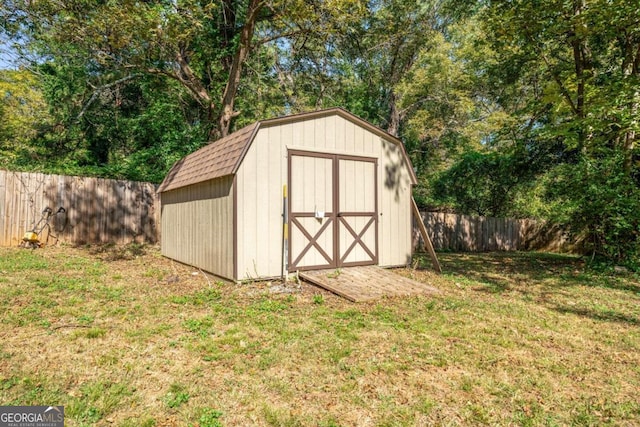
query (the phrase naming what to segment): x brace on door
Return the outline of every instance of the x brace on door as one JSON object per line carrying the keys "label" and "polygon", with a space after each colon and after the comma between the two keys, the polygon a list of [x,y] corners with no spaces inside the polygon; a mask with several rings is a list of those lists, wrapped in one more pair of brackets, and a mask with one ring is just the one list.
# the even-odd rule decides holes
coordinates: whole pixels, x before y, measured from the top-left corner
{"label": "x brace on door", "polygon": [[292,218],[291,221],[293,225],[294,223],[297,227],[308,240],[309,242],[305,248],[300,253],[292,265],[295,266],[301,261],[309,250],[313,247],[324,257],[329,264],[333,263],[332,262],[332,257],[328,255],[318,243],[318,239],[333,221],[334,220],[330,220],[326,221],[324,225],[317,231],[313,237],[307,232],[303,226],[296,218]]}
{"label": "x brace on door", "polygon": [[364,243],[362,239],[369,227],[376,222],[376,218],[372,217],[363,228],[360,233],[356,233],[346,220],[340,215],[340,221],[354,238],[354,240],[346,251],[340,259],[340,263],[344,264],[350,253],[355,248],[357,244],[360,244],[360,247],[366,251],[366,252],[372,260],[376,260],[376,255],[372,253],[368,247]]}

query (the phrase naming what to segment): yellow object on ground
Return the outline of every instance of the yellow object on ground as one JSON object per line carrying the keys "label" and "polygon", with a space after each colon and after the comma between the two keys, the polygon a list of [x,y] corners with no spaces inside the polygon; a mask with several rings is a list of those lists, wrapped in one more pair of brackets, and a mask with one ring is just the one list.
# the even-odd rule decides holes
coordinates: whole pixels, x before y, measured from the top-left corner
{"label": "yellow object on ground", "polygon": [[23,237],[23,241],[33,242],[32,243],[38,242],[38,237],[37,233],[33,232],[26,232],[24,236]]}

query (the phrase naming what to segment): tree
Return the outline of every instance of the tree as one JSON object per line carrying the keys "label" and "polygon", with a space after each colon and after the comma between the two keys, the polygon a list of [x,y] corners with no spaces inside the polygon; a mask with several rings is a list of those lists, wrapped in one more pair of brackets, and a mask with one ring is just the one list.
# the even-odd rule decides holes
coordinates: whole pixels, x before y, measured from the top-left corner
{"label": "tree", "polygon": [[601,257],[611,262],[626,264],[633,269],[640,267],[640,186],[637,180],[631,179],[625,170],[625,157],[620,150],[614,150],[598,159],[590,159],[584,155],[576,164],[563,164],[554,169],[545,177],[548,182],[546,188],[548,201],[554,205],[550,219],[555,223],[566,224],[581,249],[591,255]]}
{"label": "tree", "polygon": [[625,154],[627,169],[631,166],[638,124],[636,119],[640,93],[637,88],[640,76],[640,6],[632,2],[620,1],[595,1],[588,4],[583,0],[564,2],[543,1],[535,3],[523,1],[498,1],[488,1],[488,6],[482,13],[490,43],[499,56],[499,64],[509,70],[510,75],[505,83],[517,83],[530,68],[540,70],[540,84],[542,88],[530,102],[530,107],[539,116],[544,115],[545,125],[564,138],[568,146],[588,154],[598,151],[599,146],[612,144]]}
{"label": "tree", "polygon": [[317,26],[323,28],[318,37],[300,39],[277,53],[276,64],[277,76],[284,93],[288,95],[288,104],[296,111],[311,108],[320,108],[338,105],[346,108],[358,115],[397,136],[401,135],[407,112],[402,109],[399,88],[401,81],[423,51],[432,48],[431,38],[437,33],[446,20],[439,14],[439,2],[431,1],[417,3],[405,0],[377,0],[367,2],[355,1],[326,3],[330,13],[319,18]]}
{"label": "tree", "polygon": [[501,86],[527,87],[531,76],[535,76],[535,90],[527,91],[525,108],[532,120],[521,124],[538,144],[555,144],[560,140],[564,153],[559,157],[570,160],[550,171],[545,180],[547,187],[547,201],[556,207],[555,218],[561,221],[577,236],[582,236],[589,249],[614,261],[637,263],[640,231],[637,213],[621,200],[637,197],[638,181],[638,164],[634,162],[639,153],[636,144],[640,75],[640,6],[634,2],[573,0],[569,2],[542,0],[538,2],[491,0],[480,14],[492,50],[496,53],[498,69],[489,70],[496,76],[501,76]]}
{"label": "tree", "polygon": [[[550,153],[537,151],[532,146],[520,145],[508,149],[488,151],[467,151],[450,167],[438,175],[433,182],[434,197],[438,200],[446,203],[458,212],[473,215],[500,217],[525,217],[531,215],[532,208],[522,211],[519,202],[525,192],[529,191],[532,183],[542,170],[554,161]],[[533,201],[529,195],[528,200]]]}
{"label": "tree", "polygon": [[318,30],[313,26],[322,21],[343,3],[353,3],[349,0],[328,2],[321,1],[309,2],[294,0],[226,0],[219,2],[199,0],[132,2],[127,1],[95,2],[84,0],[72,0],[67,2],[15,0],[9,3],[2,19],[11,21],[14,35],[21,35],[25,41],[24,48],[38,60],[52,60],[60,63],[82,57],[88,69],[92,96],[87,97],[88,101],[95,100],[94,95],[116,83],[143,75],[153,74],[174,80],[184,87],[201,108],[201,120],[211,125],[210,138],[225,136],[231,130],[232,120],[240,113],[235,109],[236,99],[244,74],[244,67],[251,54],[267,44],[284,39],[289,45],[299,38],[308,38]]}
{"label": "tree", "polygon": [[36,154],[31,142],[42,136],[43,131],[50,123],[50,118],[40,84],[33,74],[25,70],[0,70],[0,96],[2,100],[0,107],[0,158],[5,167],[18,165],[31,158]]}
{"label": "tree", "polygon": [[235,113],[233,108],[243,64],[247,57],[257,22],[263,9],[263,3],[257,0],[238,2],[230,0],[220,3],[192,1],[178,2],[166,1],[144,2],[95,2],[80,0],[61,2],[43,0],[37,2],[13,1],[7,11],[13,18],[5,16],[5,20],[17,21],[14,27],[20,31],[26,41],[24,47],[38,62],[47,61],[61,65],[81,62],[86,68],[88,97],[79,113],[80,117],[100,93],[118,84],[141,75],[155,74],[178,81],[199,105],[202,111],[202,119],[212,123],[210,135],[225,135],[229,130],[231,120]]}
{"label": "tree", "polygon": [[[131,168],[123,167],[124,159],[133,154],[132,147],[164,153],[162,145],[167,138],[155,135],[159,122],[179,117],[181,124],[170,121],[179,129],[176,133],[166,128],[163,135],[189,134],[185,147],[192,147],[193,138],[200,139],[200,144],[228,134],[239,115],[238,104],[245,110],[238,123],[243,124],[265,116],[265,111],[282,112],[287,108],[286,99],[278,94],[272,56],[287,47],[329,37],[333,21],[349,22],[351,18],[339,18],[361,2],[350,0],[319,1],[283,0],[240,0],[208,1],[200,0],[132,2],[128,1],[98,2],[83,0],[60,2],[53,0],[17,0],[8,2],[0,12],[4,31],[20,42],[16,46],[26,67],[38,75],[44,86],[46,98],[56,119],[55,131],[42,147],[60,164],[73,165],[119,176]],[[158,171],[151,170],[134,176],[158,176]],[[155,138],[132,141],[130,135],[140,138]],[[149,128],[145,132],[140,129],[142,122]]]}

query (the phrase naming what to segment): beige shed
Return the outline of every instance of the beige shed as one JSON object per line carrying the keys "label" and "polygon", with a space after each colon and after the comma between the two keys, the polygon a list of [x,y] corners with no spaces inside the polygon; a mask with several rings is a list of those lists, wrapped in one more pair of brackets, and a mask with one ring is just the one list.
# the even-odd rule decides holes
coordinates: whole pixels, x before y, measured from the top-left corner
{"label": "beige shed", "polygon": [[[185,157],[174,165],[158,189],[161,196],[162,255],[229,279],[238,280],[279,277],[285,268],[290,272],[366,265],[401,266],[410,263],[412,244],[412,185],[416,185],[416,177],[402,142],[379,128],[342,109],[336,108],[256,122]],[[285,240],[285,221],[289,238]]]}

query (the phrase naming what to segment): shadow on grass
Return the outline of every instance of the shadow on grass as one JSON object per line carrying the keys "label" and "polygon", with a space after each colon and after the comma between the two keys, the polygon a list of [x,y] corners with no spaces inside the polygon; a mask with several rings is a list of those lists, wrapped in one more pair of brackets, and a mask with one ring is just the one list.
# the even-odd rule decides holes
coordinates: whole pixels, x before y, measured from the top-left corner
{"label": "shadow on grass", "polygon": [[105,244],[87,245],[90,254],[98,257],[105,261],[112,261],[131,260],[146,255],[148,246],[144,244],[136,243],[131,243],[123,245],[119,245],[110,243]]}
{"label": "shadow on grass", "polygon": [[562,306],[555,306],[554,310],[563,314],[572,314],[589,318],[594,320],[603,321],[625,323],[637,326],[640,326],[640,320],[635,317],[611,311],[600,311],[583,308]]}
{"label": "shadow on grass", "polygon": [[[566,298],[566,292],[571,288],[583,288],[606,289],[630,293],[634,296],[640,294],[640,285],[636,277],[629,273],[610,273],[593,271],[587,268],[584,261],[579,257],[571,255],[529,252],[495,252],[491,253],[438,253],[444,274],[454,276],[454,280],[459,280],[456,276],[463,280],[471,280],[474,291],[496,294],[516,293],[558,312],[577,315],[604,321],[623,322],[635,325],[640,324],[640,320],[632,315],[594,309],[576,308],[559,304],[557,299]],[[428,258],[420,258],[419,265],[429,268],[430,262]]]}
{"label": "shadow on grass", "polygon": [[532,285],[540,285],[554,289],[575,286],[588,286],[640,293],[640,284],[632,275],[623,273],[615,275],[588,270],[583,260],[579,257],[572,255],[532,252],[493,252],[491,253],[440,253],[439,257],[444,273],[461,275],[482,283],[488,285],[486,290],[490,292],[517,291],[526,292],[526,288]]}

